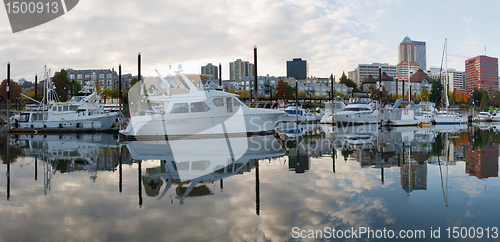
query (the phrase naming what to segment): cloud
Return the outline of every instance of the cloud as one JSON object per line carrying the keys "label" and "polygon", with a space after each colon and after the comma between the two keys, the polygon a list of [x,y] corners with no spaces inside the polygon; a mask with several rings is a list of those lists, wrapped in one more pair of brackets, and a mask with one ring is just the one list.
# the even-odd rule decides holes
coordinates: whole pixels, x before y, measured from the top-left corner
{"label": "cloud", "polygon": [[[258,46],[258,65],[259,75],[286,75],[286,61],[298,56],[308,61],[310,75],[327,76],[331,73],[340,75],[342,71],[351,69],[360,62],[372,60],[384,47],[357,36],[358,34],[373,32],[377,25],[378,14],[372,15],[372,11],[384,12],[388,5],[387,1],[299,1],[295,0],[217,1],[154,1],[126,2],[114,0],[104,1],[80,1],[74,9],[59,18],[38,27],[15,34],[4,32],[9,27],[6,21],[0,27],[3,31],[0,38],[4,44],[0,48],[0,55],[5,63],[10,60],[12,67],[12,78],[16,80],[23,77],[29,79],[36,74],[41,74],[44,64],[56,71],[62,68],[116,68],[121,62],[124,72],[137,73],[137,52],[142,54],[143,73],[153,76],[155,67],[162,67],[165,73],[169,65],[177,66],[177,63],[183,63],[187,72],[199,73],[200,67],[208,62],[223,64],[223,77],[228,79],[229,73],[228,62],[239,58],[253,62],[253,45]],[[2,68],[0,75],[6,76]]]}

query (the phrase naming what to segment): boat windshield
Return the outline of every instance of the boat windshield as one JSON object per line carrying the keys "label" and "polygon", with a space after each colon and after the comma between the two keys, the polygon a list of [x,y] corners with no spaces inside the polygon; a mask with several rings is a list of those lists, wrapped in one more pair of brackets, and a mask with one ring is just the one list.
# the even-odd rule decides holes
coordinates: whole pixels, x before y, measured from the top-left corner
{"label": "boat windshield", "polygon": [[349,100],[349,104],[368,104],[372,102],[373,101],[369,98],[363,97],[353,97],[355,98],[350,98]]}

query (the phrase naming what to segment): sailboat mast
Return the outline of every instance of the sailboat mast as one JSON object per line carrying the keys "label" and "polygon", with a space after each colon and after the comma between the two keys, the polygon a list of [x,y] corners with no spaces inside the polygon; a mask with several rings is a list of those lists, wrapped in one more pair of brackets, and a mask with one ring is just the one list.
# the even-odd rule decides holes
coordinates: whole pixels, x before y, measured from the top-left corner
{"label": "sailboat mast", "polygon": [[449,104],[448,97],[448,79],[447,56],[447,38],[445,38],[445,90],[444,88],[445,94],[445,110],[447,114],[448,112],[448,108]]}

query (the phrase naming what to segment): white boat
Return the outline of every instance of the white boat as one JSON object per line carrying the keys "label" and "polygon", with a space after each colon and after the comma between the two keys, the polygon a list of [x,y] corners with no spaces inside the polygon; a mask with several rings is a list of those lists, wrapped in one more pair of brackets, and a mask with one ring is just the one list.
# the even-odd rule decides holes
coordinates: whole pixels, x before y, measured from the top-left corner
{"label": "white boat", "polygon": [[496,111],[491,115],[491,121],[494,122],[500,122],[500,112],[498,110],[494,110]]}
{"label": "white boat", "polygon": [[[25,110],[21,112],[13,127],[21,129],[44,128],[111,128],[116,123],[118,114],[117,112],[106,112],[103,107],[99,102],[99,95],[92,81],[86,84],[81,92],[73,97],[69,102],[59,102],[56,93],[50,78],[50,71],[44,73],[46,76],[44,97],[42,102],[38,102],[38,105],[32,106],[27,106]],[[93,79],[97,79],[94,74]]]}
{"label": "white boat", "polygon": [[322,118],[324,116],[324,112],[320,111],[318,112],[307,109],[305,109],[301,107],[290,105],[284,110],[285,114],[279,119],[279,122],[297,122],[295,121],[302,122],[319,122]]}
{"label": "white boat", "polygon": [[344,102],[339,100],[337,101],[329,102],[325,102],[325,112],[320,122],[329,124],[333,123],[332,115],[337,113],[343,110],[346,106]]}
{"label": "white boat", "polygon": [[160,77],[148,77],[131,88],[129,92],[129,104],[131,115],[131,119],[125,130],[120,130],[121,134],[130,138],[142,136],[147,137],[151,136],[160,139],[182,137],[190,135],[211,136],[220,136],[238,134],[272,133],[283,112],[278,110],[258,108],[250,108],[240,101],[236,94],[210,89],[204,90],[201,82],[203,77],[199,75],[182,74],[180,69],[175,76],[168,76],[166,80],[158,73]]}
{"label": "white boat", "polygon": [[[444,92],[444,110],[435,113],[434,115],[434,119],[433,123],[438,124],[460,124],[465,123],[467,122],[467,118],[463,116],[460,112],[456,111],[450,111],[449,108],[448,92],[446,89]],[[448,75],[446,61],[445,64],[445,85],[443,86],[447,87],[448,85]],[[445,57],[445,61],[447,58],[447,42],[445,38],[445,52],[444,50]]]}
{"label": "white boat", "polygon": [[333,122],[337,124],[366,124],[379,123],[378,119],[379,113],[377,109],[378,103],[377,101],[374,101],[368,98],[361,98],[351,98],[348,105],[341,111],[336,113],[332,115]]}
{"label": "white boat", "polygon": [[433,120],[434,117],[432,115],[423,112],[422,106],[413,103],[409,101],[405,101],[402,99],[398,99],[393,106],[386,105],[379,113],[379,119],[384,125],[393,126],[410,126],[424,124],[430,124]]}
{"label": "white boat", "polygon": [[478,122],[487,122],[492,121],[492,116],[489,112],[483,111],[482,112],[478,112],[480,113],[474,117],[473,120],[473,121]]}

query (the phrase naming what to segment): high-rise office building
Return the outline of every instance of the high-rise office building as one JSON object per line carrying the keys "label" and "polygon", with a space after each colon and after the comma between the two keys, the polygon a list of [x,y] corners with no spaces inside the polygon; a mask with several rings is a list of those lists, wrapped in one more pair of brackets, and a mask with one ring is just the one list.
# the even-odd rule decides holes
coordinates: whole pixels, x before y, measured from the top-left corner
{"label": "high-rise office building", "polygon": [[364,79],[371,75],[375,80],[378,80],[379,68],[380,67],[382,72],[385,72],[387,76],[388,76],[393,78],[397,76],[397,69],[396,65],[390,65],[387,63],[374,63],[370,64],[358,64],[358,68],[355,69],[356,73],[355,74],[355,78],[353,79],[349,77],[352,80],[357,84],[362,83]]}
{"label": "high-rise office building", "polygon": [[201,74],[206,75],[211,75],[212,77],[212,79],[219,79],[218,74],[218,66],[212,65],[212,63],[208,63],[207,65],[203,66],[201,66]]}
{"label": "high-rise office building", "polygon": [[236,80],[240,81],[243,76],[253,76],[254,68],[254,64],[249,62],[250,61],[243,61],[240,59],[235,60],[237,61],[231,62],[229,63],[230,75],[230,80]]}
{"label": "high-rise office building", "polygon": [[293,77],[297,79],[303,79],[307,78],[308,74],[308,72],[307,61],[300,58],[293,58],[293,60],[291,61],[287,61],[287,77]]}
{"label": "high-rise office building", "polygon": [[[400,44],[398,48],[398,53],[397,76],[397,80],[408,80],[410,75],[409,71],[415,73],[421,68],[417,60],[417,52],[416,45],[407,35]],[[425,43],[424,48],[425,50]]]}
{"label": "high-rise office building", "polygon": [[487,90],[490,96],[494,91],[498,90],[498,58],[481,55],[465,60],[465,85],[466,93],[468,94],[473,92],[474,88],[481,88]]}
{"label": "high-rise office building", "polygon": [[415,43],[416,61],[422,70],[426,70],[426,42],[420,41],[413,41],[414,45]]}

